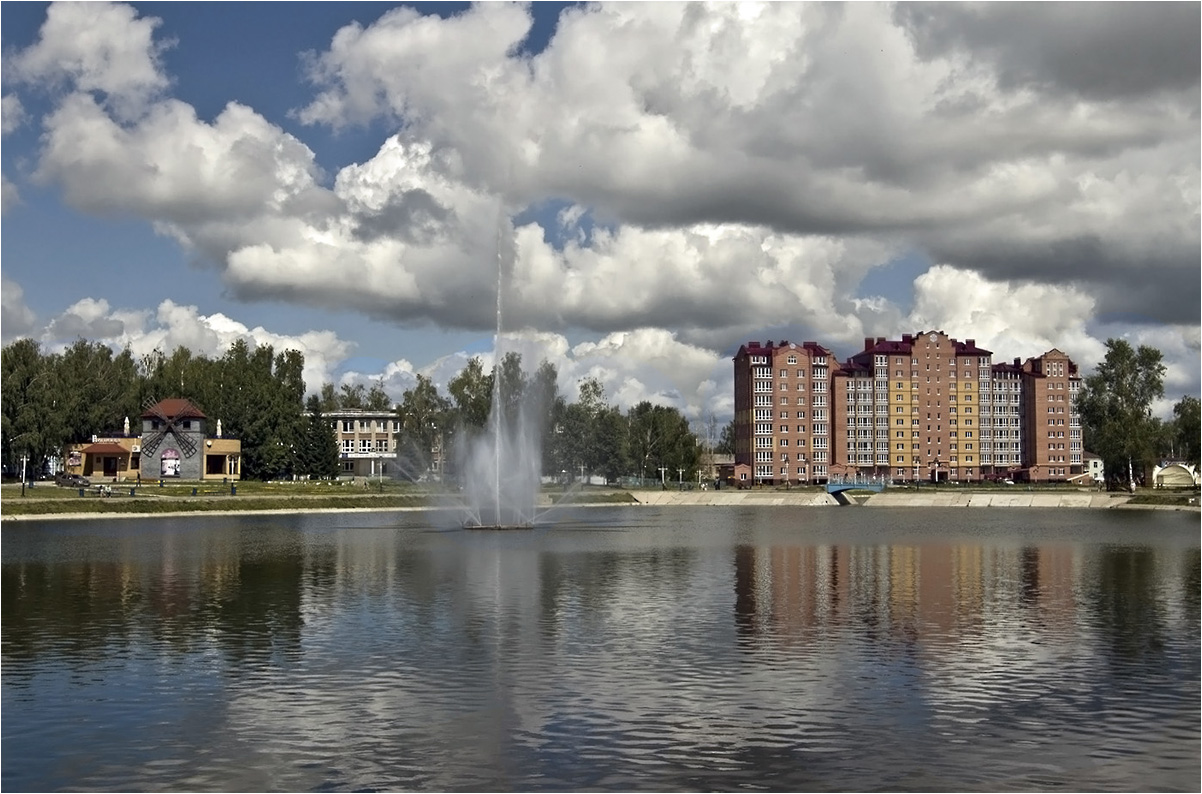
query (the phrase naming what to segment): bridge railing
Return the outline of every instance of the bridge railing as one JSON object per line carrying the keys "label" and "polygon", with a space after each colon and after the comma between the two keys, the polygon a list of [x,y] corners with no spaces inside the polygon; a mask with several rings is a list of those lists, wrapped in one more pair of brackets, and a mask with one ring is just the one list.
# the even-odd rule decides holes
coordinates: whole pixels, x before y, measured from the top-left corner
{"label": "bridge railing", "polygon": [[882,487],[886,486],[889,482],[889,478],[881,476],[856,474],[854,475],[847,475],[831,474],[828,479],[828,484],[833,485],[855,486]]}

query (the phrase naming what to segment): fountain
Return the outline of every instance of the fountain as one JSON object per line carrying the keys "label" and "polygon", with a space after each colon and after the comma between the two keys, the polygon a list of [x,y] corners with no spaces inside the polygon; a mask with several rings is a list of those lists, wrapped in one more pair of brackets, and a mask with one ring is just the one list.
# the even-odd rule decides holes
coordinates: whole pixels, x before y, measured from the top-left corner
{"label": "fountain", "polygon": [[541,413],[544,407],[531,400],[523,400],[515,414],[505,410],[505,396],[502,392],[501,361],[503,270],[501,239],[503,230],[502,215],[498,222],[496,253],[497,261],[496,332],[494,339],[494,359],[492,401],[486,432],[470,440],[461,450],[460,466],[465,475],[464,484],[466,519],[463,523],[464,528],[501,530],[531,528],[539,518],[536,502],[541,482]]}

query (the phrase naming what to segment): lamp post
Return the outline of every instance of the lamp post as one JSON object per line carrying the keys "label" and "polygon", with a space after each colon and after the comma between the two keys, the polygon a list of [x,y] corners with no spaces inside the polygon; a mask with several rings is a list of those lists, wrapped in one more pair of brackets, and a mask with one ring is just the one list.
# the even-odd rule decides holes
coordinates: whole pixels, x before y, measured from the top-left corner
{"label": "lamp post", "polygon": [[802,466],[805,477],[804,484],[808,487],[810,483],[809,461],[806,454],[802,453],[800,457],[803,466]]}

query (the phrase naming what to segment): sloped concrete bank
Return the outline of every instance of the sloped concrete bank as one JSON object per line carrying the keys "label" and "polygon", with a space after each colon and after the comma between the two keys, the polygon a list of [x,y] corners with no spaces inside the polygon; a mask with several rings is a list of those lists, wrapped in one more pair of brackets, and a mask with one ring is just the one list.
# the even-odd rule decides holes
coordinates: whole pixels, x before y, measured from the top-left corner
{"label": "sloped concrete bank", "polygon": [[[957,492],[948,490],[922,492],[888,491],[857,499],[862,507],[939,507],[1066,508],[1199,511],[1199,506],[1129,504],[1130,495],[1088,492],[1068,493],[1010,492],[988,493]],[[721,491],[664,492],[631,492],[640,504],[664,506],[841,506],[835,498],[825,493],[803,492]]]}

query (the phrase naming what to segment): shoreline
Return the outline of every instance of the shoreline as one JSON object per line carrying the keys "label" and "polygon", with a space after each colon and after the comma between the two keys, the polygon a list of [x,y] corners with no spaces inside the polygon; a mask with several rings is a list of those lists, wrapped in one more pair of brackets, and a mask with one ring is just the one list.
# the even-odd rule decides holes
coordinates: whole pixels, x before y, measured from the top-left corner
{"label": "shoreline", "polygon": [[[940,492],[923,493],[911,491],[876,494],[855,498],[851,504],[843,505],[828,493],[760,491],[654,491],[650,492],[628,492],[634,502],[583,502],[560,505],[565,508],[588,507],[808,507],[933,508],[948,507],[981,508],[1038,508],[1149,510],[1188,512],[1201,512],[1198,505],[1129,504],[1130,495],[1092,492],[1084,493],[1055,493],[1021,492],[1016,493]],[[304,508],[294,504],[286,507],[255,509],[216,509],[149,512],[104,512],[50,513],[5,515],[0,505],[0,522],[52,521],[57,520],[176,518],[193,516],[272,515],[438,511],[454,509],[436,505],[404,506],[373,506]]]}

